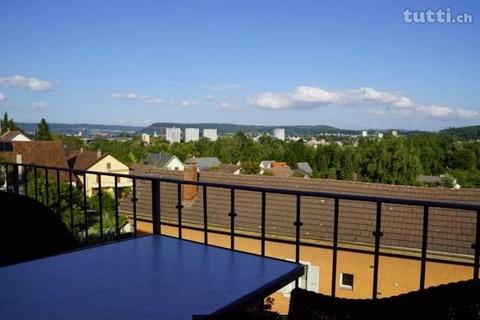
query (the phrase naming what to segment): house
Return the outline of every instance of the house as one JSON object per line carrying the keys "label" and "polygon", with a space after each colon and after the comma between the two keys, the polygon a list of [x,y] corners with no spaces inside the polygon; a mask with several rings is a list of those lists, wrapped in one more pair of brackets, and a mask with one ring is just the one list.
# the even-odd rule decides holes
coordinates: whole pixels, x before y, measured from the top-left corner
{"label": "house", "polygon": [[150,144],[150,135],[145,133],[142,133],[141,137],[141,141],[145,144],[148,145]]}
{"label": "house", "polygon": [[290,177],[293,175],[293,171],[290,167],[286,166],[279,166],[275,167],[273,166],[269,169],[265,169],[262,174],[262,170],[260,174],[267,175],[278,177]]}
{"label": "house", "polygon": [[202,171],[211,169],[216,167],[220,167],[221,163],[219,159],[216,157],[194,157],[192,158],[191,158],[186,161],[193,162],[195,163],[199,171]]}
{"label": "house", "polygon": [[159,153],[148,153],[146,158],[143,160],[143,164],[147,165],[151,165],[167,170],[177,170],[184,171],[184,165],[182,161],[177,157],[175,155],[171,155],[166,153],[161,152]]}
{"label": "house", "polygon": [[420,175],[416,178],[416,182],[417,182],[423,185],[434,186],[444,186],[444,179],[448,179],[446,178],[449,177],[452,179],[451,183],[451,187],[454,189],[459,189],[462,187],[457,183],[457,179],[454,178],[448,175],[432,176],[424,175]]}
{"label": "house", "polygon": [[[69,167],[73,169],[87,171],[94,171],[107,173],[130,174],[130,168],[109,154],[102,154],[101,150],[95,151],[87,151],[82,148],[69,157],[68,162]],[[96,193],[101,185],[102,190],[113,194],[116,180],[117,186],[120,190],[126,188],[132,187],[132,180],[127,178],[119,177],[116,178],[107,176],[101,176],[101,182],[97,175],[93,174],[85,174],[85,182],[82,174],[77,174],[77,180],[86,190],[87,196],[91,196]]]}
{"label": "house", "polygon": [[[381,250],[392,256],[380,256],[379,279],[383,279],[379,287],[379,297],[385,297],[417,290],[420,261],[394,256],[400,254],[418,257],[422,248],[423,207],[382,203],[382,227]],[[369,298],[372,294],[372,255],[355,252],[362,249],[374,252],[375,238],[372,233],[375,229],[376,203],[342,199],[339,204],[340,208],[338,242],[344,250],[339,253],[336,272],[336,296],[347,298]],[[416,200],[438,200],[480,204],[480,190],[470,189],[457,190],[402,186],[323,179],[283,178],[254,175],[229,175],[212,172],[202,172],[197,179],[203,182],[324,192],[329,193],[392,197]],[[475,215],[459,210],[432,208],[429,222],[433,227],[429,229],[428,252],[430,258],[441,260],[427,262],[427,286],[471,278],[472,268],[461,265],[460,261],[471,261],[473,253],[471,245],[475,238]],[[300,201],[302,225],[300,231],[301,240],[309,243],[300,247],[300,260],[306,267],[305,274],[299,281],[299,286],[316,292],[329,293],[331,289],[332,252],[335,200],[331,198],[302,197]],[[194,193],[190,205],[182,208],[183,239],[197,239],[203,236],[198,230],[204,226],[204,207],[208,202],[208,243],[212,245],[229,246],[231,221],[227,213],[231,210],[231,190],[209,187],[205,196],[202,188],[192,189]],[[295,245],[296,229],[294,225],[297,200],[293,195],[268,193],[265,202],[266,221],[265,230],[268,240],[266,254],[280,259],[295,259]],[[235,247],[247,252],[259,254],[260,240],[253,240],[251,236],[260,234],[262,205],[261,196],[253,191],[235,190]],[[176,235],[177,228],[166,224],[176,224],[178,217],[178,185],[163,182],[160,187],[161,198],[160,209],[165,224],[162,228],[162,233]],[[152,207],[152,195],[150,181],[137,180],[137,217],[143,220],[138,229],[151,233]],[[282,290],[274,295],[276,311],[284,314],[288,307],[287,290]],[[120,205],[120,212],[133,216],[133,205],[131,199],[125,199]],[[161,177],[175,179],[184,179],[182,172],[164,171],[154,174]]]}
{"label": "house", "polygon": [[266,169],[271,168],[271,164],[275,161],[271,160],[263,160],[262,162],[261,160],[259,167],[262,169]]}
{"label": "house", "polygon": [[0,136],[0,141],[7,142],[20,141],[22,141],[27,142],[32,140],[28,138],[28,137],[21,132],[19,131],[9,131]]}
{"label": "house", "polygon": [[[60,141],[22,141],[4,142],[0,141],[0,159],[13,163],[24,164],[33,164],[52,167],[68,168],[67,159],[65,155],[63,143]],[[69,173],[60,171],[59,175],[60,181],[67,182],[69,181]],[[25,168],[19,165],[19,176],[21,180],[24,176]],[[50,171],[51,176],[55,174],[55,171]]]}
{"label": "house", "polygon": [[297,163],[297,169],[305,173],[306,175],[311,176],[313,172],[313,171],[311,167],[308,162],[301,162]]}

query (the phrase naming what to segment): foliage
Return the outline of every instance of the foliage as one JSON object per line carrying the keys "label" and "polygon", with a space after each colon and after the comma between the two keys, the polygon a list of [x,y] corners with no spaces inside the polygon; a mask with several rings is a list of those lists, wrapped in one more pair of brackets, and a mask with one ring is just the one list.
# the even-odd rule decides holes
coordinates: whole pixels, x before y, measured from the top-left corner
{"label": "foliage", "polygon": [[37,127],[36,138],[38,141],[52,140],[52,136],[48,125],[44,118],[43,117]]}
{"label": "foliage", "polygon": [[1,135],[9,131],[19,131],[23,133],[23,132],[16,124],[12,118],[10,119],[9,120],[7,112],[5,112],[3,118],[4,119],[0,119],[0,130],[1,128],[0,135]]}

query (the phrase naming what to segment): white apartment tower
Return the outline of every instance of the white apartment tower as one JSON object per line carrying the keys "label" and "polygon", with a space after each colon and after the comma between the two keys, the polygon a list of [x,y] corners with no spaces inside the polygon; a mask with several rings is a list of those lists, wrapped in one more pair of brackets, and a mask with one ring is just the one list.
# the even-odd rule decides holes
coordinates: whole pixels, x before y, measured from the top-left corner
{"label": "white apartment tower", "polygon": [[179,142],[181,141],[181,130],[182,129],[173,127],[174,128],[166,128],[166,140],[170,142],[170,143]]}
{"label": "white apartment tower", "polygon": [[206,138],[210,139],[212,141],[216,141],[217,139],[217,129],[203,129],[203,137]]}
{"label": "white apartment tower", "polygon": [[280,140],[284,141],[285,139],[285,129],[283,128],[277,128],[273,130],[273,137]]}
{"label": "white apartment tower", "polygon": [[186,128],[185,131],[185,142],[194,141],[198,141],[200,133],[199,128]]}

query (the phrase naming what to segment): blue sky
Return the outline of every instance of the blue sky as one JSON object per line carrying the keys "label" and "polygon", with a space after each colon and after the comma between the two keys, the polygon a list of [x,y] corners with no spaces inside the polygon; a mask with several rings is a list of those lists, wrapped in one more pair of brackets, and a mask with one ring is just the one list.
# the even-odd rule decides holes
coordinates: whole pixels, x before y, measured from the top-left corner
{"label": "blue sky", "polygon": [[[325,124],[345,128],[384,128],[439,129],[447,127],[480,124],[480,1],[468,1],[245,1],[206,0],[198,1],[39,1],[5,0],[0,3],[0,112],[6,111],[18,121],[37,122],[42,116],[51,122],[147,125],[153,122],[220,122],[274,125],[301,124]],[[466,13],[472,17],[473,23],[405,23],[404,10],[420,11],[448,9],[455,15]]]}

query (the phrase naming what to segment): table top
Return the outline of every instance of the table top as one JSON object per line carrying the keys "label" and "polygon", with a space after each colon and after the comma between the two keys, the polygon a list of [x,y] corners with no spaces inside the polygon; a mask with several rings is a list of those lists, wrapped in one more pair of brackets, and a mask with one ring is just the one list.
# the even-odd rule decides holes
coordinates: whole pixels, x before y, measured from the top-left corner
{"label": "table top", "polygon": [[0,319],[190,319],[195,315],[207,315],[224,312],[249,301],[265,297],[294,280],[303,274],[303,266],[293,263],[220,248],[164,236],[152,235],[90,248],[10,266],[0,268]]}

